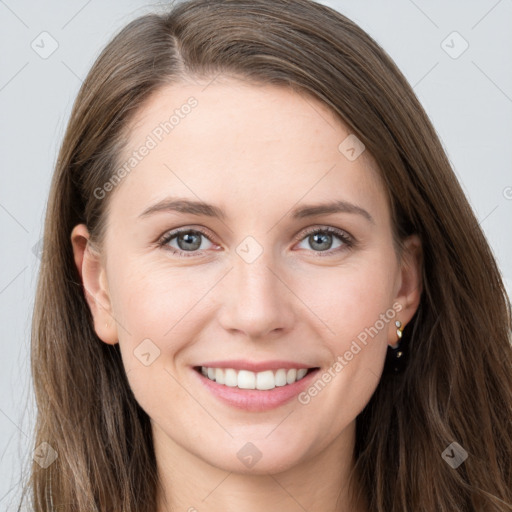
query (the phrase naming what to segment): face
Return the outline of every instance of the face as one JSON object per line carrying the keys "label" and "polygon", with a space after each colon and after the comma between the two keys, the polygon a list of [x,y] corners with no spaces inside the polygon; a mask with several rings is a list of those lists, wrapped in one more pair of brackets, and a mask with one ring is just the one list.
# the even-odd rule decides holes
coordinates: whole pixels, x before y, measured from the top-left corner
{"label": "face", "polygon": [[[395,320],[407,324],[418,306],[417,269],[398,257],[393,244],[390,211],[384,188],[371,155],[360,146],[348,130],[324,104],[281,87],[255,85],[227,78],[208,84],[184,83],[167,87],[156,93],[137,115],[120,167],[127,162],[121,182],[98,191],[109,203],[107,232],[100,259],[78,249],[79,226],[74,232],[75,254],[86,286],[98,336],[106,343],[119,343],[129,383],[139,404],[152,419],[156,444],[176,447],[214,466],[236,472],[268,473],[305,463],[326,449],[352,437],[356,418],[374,393],[382,372],[387,346],[397,342]],[[340,207],[333,211],[311,208],[316,205],[337,203]],[[211,208],[187,205],[186,201],[207,203]]]}

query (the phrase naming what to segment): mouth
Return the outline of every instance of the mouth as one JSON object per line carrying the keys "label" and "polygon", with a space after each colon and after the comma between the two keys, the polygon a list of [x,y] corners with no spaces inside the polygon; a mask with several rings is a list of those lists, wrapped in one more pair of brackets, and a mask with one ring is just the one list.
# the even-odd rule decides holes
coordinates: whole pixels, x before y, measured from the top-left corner
{"label": "mouth", "polygon": [[306,376],[319,369],[318,367],[306,368],[281,368],[274,370],[268,370],[257,372],[246,370],[239,370],[232,368],[220,368],[201,366],[197,366],[193,369],[206,378],[220,385],[232,388],[237,388],[243,390],[255,390],[266,391],[271,390],[277,387],[284,387],[289,386],[305,378]]}
{"label": "mouth", "polygon": [[302,368],[283,368],[269,369],[257,372],[242,369],[222,368],[211,366],[196,366],[191,368],[203,389],[221,404],[248,412],[262,412],[277,408],[290,402],[309,386],[311,386],[316,375],[320,371],[320,367]]}

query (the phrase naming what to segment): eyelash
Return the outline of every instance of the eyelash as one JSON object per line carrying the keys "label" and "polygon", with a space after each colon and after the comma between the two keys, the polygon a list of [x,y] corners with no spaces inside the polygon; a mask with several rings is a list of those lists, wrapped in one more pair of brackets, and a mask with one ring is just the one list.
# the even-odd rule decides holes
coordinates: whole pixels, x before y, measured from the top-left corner
{"label": "eyelash", "polygon": [[[340,239],[343,243],[343,245],[333,250],[325,251],[311,251],[317,253],[317,257],[324,257],[333,255],[345,250],[349,250],[353,248],[355,244],[353,238],[343,231],[332,227],[327,226],[312,228],[302,233],[293,240],[299,242],[313,234],[320,233],[326,233],[334,235]],[[210,238],[206,232],[199,228],[194,229],[186,228],[169,232],[162,237],[157,243],[158,247],[168,250],[173,254],[179,255],[179,257],[194,257],[203,253],[200,251],[195,251],[187,252],[169,247],[165,247],[169,242],[181,233],[198,233],[202,235],[211,242]]]}

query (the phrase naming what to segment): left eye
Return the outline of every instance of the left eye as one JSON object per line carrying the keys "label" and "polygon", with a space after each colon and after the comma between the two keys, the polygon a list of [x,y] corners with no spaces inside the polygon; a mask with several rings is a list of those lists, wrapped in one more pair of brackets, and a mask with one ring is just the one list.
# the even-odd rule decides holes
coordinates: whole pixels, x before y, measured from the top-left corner
{"label": "left eye", "polygon": [[[326,253],[328,255],[351,248],[354,244],[352,238],[346,233],[337,229],[329,227],[324,228],[315,228],[306,233],[301,235],[300,240],[305,240],[312,246],[323,246],[323,249],[329,249],[332,247],[324,247],[332,245],[332,239],[337,238],[342,242],[332,250],[313,251],[315,252]],[[317,256],[324,256],[324,254],[320,254]]]}
{"label": "left eye", "polygon": [[[305,241],[310,244],[310,247],[317,246],[316,252],[331,254],[344,250],[350,249],[354,244],[352,239],[346,232],[330,227],[316,228],[300,235],[296,240],[301,242]],[[202,237],[211,242],[207,234],[199,230],[184,229],[168,233],[158,242],[158,246],[167,248],[174,254],[185,257],[193,256],[200,253],[207,248],[202,247]],[[325,246],[332,246],[332,238],[336,238],[342,242],[334,249]],[[179,247],[170,245],[175,239]],[[318,255],[323,257],[323,254]]]}

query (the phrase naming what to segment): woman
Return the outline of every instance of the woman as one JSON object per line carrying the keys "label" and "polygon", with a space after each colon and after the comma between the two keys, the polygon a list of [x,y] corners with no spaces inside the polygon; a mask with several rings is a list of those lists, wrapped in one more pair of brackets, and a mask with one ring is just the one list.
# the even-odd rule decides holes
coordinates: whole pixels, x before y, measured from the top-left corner
{"label": "woman", "polygon": [[360,28],[337,12],[308,0],[192,1],[176,5],[168,14],[143,16],[129,24],[103,51],[80,89],[65,136],[51,188],[33,327],[32,366],[38,409],[36,446],[44,452],[34,463],[31,482],[34,510],[157,511],[278,510],[397,511],[512,511],[512,362],[510,306],[496,262],[431,124],[408,83],[384,51]]}

